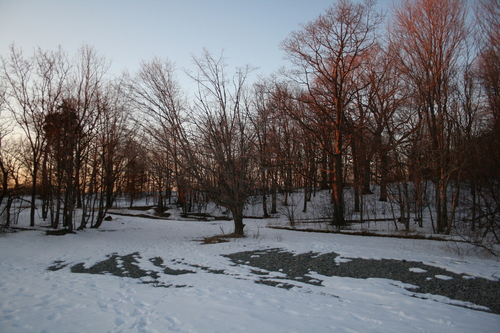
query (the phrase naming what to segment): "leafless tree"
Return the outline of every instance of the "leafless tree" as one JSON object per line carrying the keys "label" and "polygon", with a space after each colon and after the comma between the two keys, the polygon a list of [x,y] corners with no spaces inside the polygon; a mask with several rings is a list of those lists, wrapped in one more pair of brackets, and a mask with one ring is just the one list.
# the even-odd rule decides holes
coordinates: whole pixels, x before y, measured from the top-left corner
{"label": "leafless tree", "polygon": [[[307,120],[315,126],[305,126],[313,133],[331,133],[331,136],[321,136],[315,134],[326,154],[332,157],[333,164],[332,199],[334,210],[334,223],[338,226],[344,225],[344,201],[343,197],[344,181],[344,170],[343,159],[350,140],[347,134],[346,125],[346,119],[352,107],[352,102],[356,92],[363,88],[363,84],[358,80],[361,68],[366,64],[364,60],[376,44],[378,27],[382,19],[381,15],[376,13],[374,7],[374,1],[365,1],[359,5],[347,0],[340,0],[313,21],[303,26],[302,30],[294,32],[283,42],[282,46],[289,58],[295,66],[294,79],[305,85],[311,98],[316,114]],[[303,116],[293,117],[301,121]],[[319,127],[324,130],[318,132]]]}
{"label": "leafless tree", "polygon": [[[470,184],[470,198],[471,211],[469,215],[471,220],[471,233],[462,233],[466,240],[496,255],[495,247],[500,243],[500,186],[500,89],[500,0],[481,0],[476,2],[475,12],[478,31],[478,44],[479,54],[472,68],[467,72],[468,76],[465,77],[460,101],[465,111],[461,123],[462,135],[461,140],[465,142],[463,151],[467,156],[466,176]],[[479,97],[475,96],[478,84],[481,87]]]}
{"label": "leafless tree", "polygon": [[447,231],[452,222],[448,215],[448,184],[451,173],[449,166],[450,150],[450,140],[452,129],[450,118],[451,96],[454,82],[460,63],[465,39],[467,35],[466,18],[467,13],[465,2],[461,0],[419,0],[413,1],[403,0],[400,5],[395,7],[393,20],[391,23],[390,36],[402,73],[412,87],[417,98],[416,102],[428,141],[427,169],[432,173],[436,191],[436,210],[437,232]]}
{"label": "leafless tree", "polygon": [[[99,160],[97,173],[99,178],[98,187],[97,209],[98,214],[92,225],[93,228],[98,228],[103,221],[108,209],[112,207],[118,193],[121,182],[126,165],[127,159],[132,156],[132,150],[128,148],[133,144],[134,140],[137,135],[137,129],[131,126],[130,119],[130,111],[127,105],[127,99],[125,99],[122,85],[118,82],[109,82],[101,88],[100,88],[96,96],[95,104],[96,112],[97,113],[94,133],[95,147]],[[83,156],[87,156],[86,152]]]}
{"label": "leafless tree", "polygon": [[186,140],[180,142],[181,152],[178,156],[185,172],[194,180],[196,186],[208,196],[213,202],[226,208],[231,212],[234,220],[234,233],[238,236],[244,236],[243,211],[248,197],[252,195],[254,171],[253,167],[254,151],[254,136],[249,118],[250,101],[245,82],[251,70],[249,66],[238,69],[232,79],[227,78],[226,65],[222,56],[216,60],[206,49],[202,56],[194,59],[198,69],[198,75],[193,77],[198,84],[198,91],[193,107],[191,128],[185,128],[184,135]]}
{"label": "leafless tree", "polygon": [[150,151],[150,163],[152,175],[158,195],[158,209],[163,210],[163,191],[169,192],[175,187],[177,191],[177,203],[185,208],[184,200],[187,186],[186,178],[175,158],[180,145],[179,140],[184,140],[181,129],[185,114],[187,102],[176,79],[175,66],[171,61],[155,58],[148,62],[143,62],[139,72],[130,84],[132,98],[144,117],[138,119],[146,135],[150,140],[148,147]]}
{"label": "leafless tree", "polygon": [[251,193],[252,183],[250,177],[253,171],[251,167],[253,144],[248,116],[250,104],[246,94],[245,81],[249,72],[249,68],[240,69],[235,75],[232,81],[226,76],[224,58],[216,59],[206,50],[200,58],[193,58],[198,69],[197,75],[192,75],[199,88],[190,111],[185,109],[185,101],[174,75],[174,67],[172,62],[155,59],[149,63],[143,63],[137,78],[132,86],[135,101],[149,118],[147,130],[169,154],[174,163],[174,171],[176,175],[180,199],[182,195],[181,191],[188,185],[191,189],[203,192],[214,202],[226,208],[232,213],[235,223],[235,235],[243,236],[243,211],[246,200]]}
{"label": "leafless tree", "polygon": [[480,28],[480,51],[478,65],[478,73],[487,96],[487,100],[493,122],[494,129],[498,131],[500,128],[500,0],[480,0],[476,9],[477,22]]}
{"label": "leafless tree", "polygon": [[75,175],[76,167],[75,155],[77,144],[81,139],[83,135],[82,128],[79,127],[78,115],[76,111],[76,105],[73,100],[64,99],[56,111],[49,112],[45,117],[44,126],[46,145],[45,150],[50,153],[55,162],[55,177],[56,175],[59,190],[57,194],[58,207],[56,217],[52,222],[52,227],[57,228],[59,223],[59,212],[61,200],[63,200],[63,225],[72,231],[73,227],[73,217],[75,197]]}
{"label": "leafless tree", "polygon": [[75,67],[71,77],[70,86],[69,97],[75,100],[77,111],[79,125],[86,134],[77,145],[76,154],[76,173],[75,175],[78,180],[75,185],[77,204],[78,208],[82,206],[83,184],[79,181],[83,179],[80,175],[85,160],[89,152],[90,144],[95,139],[98,132],[99,121],[108,116],[104,109],[114,108],[114,105],[110,105],[110,98],[117,100],[115,96],[110,97],[109,91],[115,89],[115,84],[110,82],[110,80],[107,76],[110,63],[104,56],[100,54],[90,45],[84,44],[77,52],[74,60]]}
{"label": "leafless tree", "polygon": [[112,203],[116,190],[116,178],[121,169],[126,138],[132,138],[131,133],[124,134],[126,126],[127,110],[119,82],[113,82],[107,77],[108,61],[88,45],[83,45],[78,51],[70,69],[66,74],[57,104],[40,115],[43,119],[42,156],[42,212],[45,220],[49,207],[51,215],[51,225],[57,229],[61,215],[64,228],[73,230],[76,217],[74,213],[78,207],[81,211],[81,220],[79,229],[85,228],[89,220],[92,227],[98,227],[104,218],[105,211]]}
{"label": "leafless tree", "polygon": [[[148,158],[148,153],[144,142],[137,138],[134,138],[137,134],[130,139],[125,141],[126,147],[124,153],[125,161],[123,169],[123,173],[121,177],[120,176],[124,195],[128,196],[129,202],[129,208],[133,208],[134,201],[142,197],[146,190],[147,177],[149,169]],[[137,131],[132,131],[133,133]]]}
{"label": "leafless tree", "polygon": [[[277,129],[277,107],[271,97],[272,83],[273,79],[264,79],[254,85],[254,96],[253,101],[254,105],[253,109],[254,111],[251,115],[251,122],[255,133],[256,155],[256,159],[260,173],[258,183],[261,191],[263,212],[264,217],[269,217],[268,202],[268,196],[271,192],[271,186],[275,182],[274,178],[277,159],[277,153],[273,134]],[[276,202],[273,209],[276,214]]]}
{"label": "leafless tree", "polygon": [[[7,160],[5,156],[5,148],[3,145],[4,139],[11,131],[9,124],[9,120],[6,116],[4,111],[4,107],[6,102],[6,96],[7,92],[6,87],[3,80],[2,81],[0,77],[0,173],[1,171],[0,180],[0,208],[2,205],[3,199],[7,196],[8,192],[9,176],[9,169]],[[1,210],[0,213],[1,216]]]}
{"label": "leafless tree", "polygon": [[387,184],[391,168],[390,161],[390,155],[394,153],[400,142],[404,141],[407,136],[411,134],[411,128],[405,126],[414,115],[408,109],[406,104],[409,93],[405,83],[400,77],[399,73],[394,60],[385,48],[380,47],[375,49],[373,57],[365,72],[365,82],[369,83],[365,90],[362,92],[358,107],[367,109],[367,115],[366,128],[370,132],[372,139],[371,145],[372,153],[376,154],[378,158],[378,168],[377,177],[380,188],[379,201],[387,201]]}
{"label": "leafless tree", "polygon": [[51,52],[37,49],[32,57],[26,58],[21,51],[11,45],[10,56],[2,61],[2,74],[7,86],[6,108],[10,111],[14,118],[16,123],[22,130],[29,143],[32,162],[30,171],[32,184],[31,199],[30,225],[34,227],[38,176],[45,138],[43,127],[45,115],[54,110],[60,104],[70,66],[65,53],[61,49]]}

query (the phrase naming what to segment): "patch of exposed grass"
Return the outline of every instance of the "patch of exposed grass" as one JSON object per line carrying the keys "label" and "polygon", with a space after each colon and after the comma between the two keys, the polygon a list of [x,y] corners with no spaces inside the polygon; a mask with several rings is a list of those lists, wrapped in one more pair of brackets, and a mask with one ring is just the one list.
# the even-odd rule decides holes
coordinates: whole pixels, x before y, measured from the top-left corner
{"label": "patch of exposed grass", "polygon": [[202,244],[206,245],[207,244],[215,244],[220,243],[227,242],[231,241],[228,239],[233,238],[241,238],[242,236],[241,236],[234,233],[231,234],[217,235],[209,237],[207,237],[202,240]]}

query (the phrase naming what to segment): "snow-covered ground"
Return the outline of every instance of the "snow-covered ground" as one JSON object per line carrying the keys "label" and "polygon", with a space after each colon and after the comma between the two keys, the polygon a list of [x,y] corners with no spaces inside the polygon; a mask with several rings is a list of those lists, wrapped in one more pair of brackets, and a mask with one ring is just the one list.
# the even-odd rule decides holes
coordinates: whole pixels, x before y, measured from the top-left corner
{"label": "snow-covered ground", "polygon": [[[500,332],[500,315],[449,304],[452,300],[429,295],[424,299],[415,297],[398,282],[384,279],[361,279],[320,276],[323,285],[319,286],[294,281],[295,287],[289,290],[256,283],[258,276],[250,266],[237,265],[222,255],[245,251],[279,248],[296,253],[316,252],[321,253],[337,252],[343,258],[404,259],[408,261],[419,261],[455,272],[496,280],[500,277],[500,263],[495,260],[455,254],[456,243],[300,232],[267,228],[270,221],[245,219],[247,237],[223,243],[204,245],[199,241],[203,237],[232,232],[233,221],[215,221],[207,222],[154,220],[136,217],[114,216],[113,221],[105,221],[102,227],[63,236],[46,236],[42,228],[0,236],[0,332],[311,332]],[[149,276],[141,279],[104,274],[72,273],[70,268],[82,262],[86,269],[116,253],[119,257],[133,254],[140,269],[159,273],[154,285]],[[187,270],[195,272],[177,275],[163,274],[158,265],[158,257],[163,260],[162,266],[174,270]],[[46,268],[54,266],[63,268],[51,271]],[[419,268],[412,271],[419,275]]]}

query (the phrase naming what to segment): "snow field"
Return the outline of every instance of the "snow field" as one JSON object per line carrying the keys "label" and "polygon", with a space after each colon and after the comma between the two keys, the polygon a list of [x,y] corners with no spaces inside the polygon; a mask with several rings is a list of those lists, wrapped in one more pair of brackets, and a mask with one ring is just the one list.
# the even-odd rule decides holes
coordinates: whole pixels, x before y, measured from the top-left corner
{"label": "snow field", "polygon": [[[296,253],[315,252],[324,253],[335,252],[340,254],[339,263],[348,258],[386,259],[401,259],[419,261],[455,272],[494,279],[500,274],[500,263],[494,260],[459,256],[447,251],[442,242],[309,233],[269,229],[265,220],[245,220],[248,237],[217,244],[203,245],[197,240],[232,230],[232,221],[210,222],[162,221],[122,216],[117,216],[111,221],[106,221],[100,230],[88,230],[67,236],[46,236],[42,230],[25,231],[0,237],[0,332],[287,332],[496,332],[500,326],[500,315],[449,305],[454,301],[438,296],[412,297],[413,290],[404,289],[401,282],[384,279],[361,279],[308,275],[323,281],[322,287],[294,281],[297,286],[289,290],[256,283],[256,276],[251,267],[243,265],[236,266],[222,254],[273,248],[281,248]],[[196,273],[177,275],[160,274],[159,281],[168,288],[141,283],[151,278],[136,279],[105,274],[77,274],[70,271],[71,266],[82,262],[87,269],[112,254],[126,255],[139,252],[138,266],[144,270],[162,271],[148,259],[160,257],[166,267],[177,270],[190,270]],[[47,270],[57,260],[68,266],[56,271]],[[215,274],[202,268],[223,270],[225,274]],[[279,277],[281,272],[270,272],[272,276]]]}

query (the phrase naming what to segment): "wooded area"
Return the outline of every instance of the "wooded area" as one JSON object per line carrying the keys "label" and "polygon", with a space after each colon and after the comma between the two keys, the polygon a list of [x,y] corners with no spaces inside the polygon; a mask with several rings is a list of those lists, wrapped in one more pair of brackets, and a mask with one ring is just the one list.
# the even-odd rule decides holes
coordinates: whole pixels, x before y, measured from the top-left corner
{"label": "wooded area", "polygon": [[[307,199],[317,189],[330,190],[333,213],[331,223],[340,228],[346,223],[345,210],[361,211],[363,198],[378,188],[379,200],[396,202],[406,229],[413,218],[421,223],[424,210],[430,211],[434,233],[450,234],[454,229],[474,231],[483,238],[490,237],[500,242],[500,0],[480,0],[473,7],[465,0],[402,0],[387,17],[376,11],[374,1],[357,2],[340,0],[280,44],[290,64],[275,75],[248,83],[253,69],[248,65],[229,72],[222,54],[219,58],[206,51],[193,59],[199,71],[191,75],[199,90],[192,96],[187,95],[177,80],[173,61],[156,58],[142,63],[139,72],[112,78],[108,73],[109,61],[90,46],[84,45],[73,59],[62,50],[36,50],[29,57],[14,46],[1,59],[0,84],[0,169],[2,173],[0,200],[2,223],[9,226],[21,201],[30,205],[32,227],[35,223],[36,210],[55,228],[78,229],[99,227],[118,196],[126,196],[131,204],[149,195],[160,212],[170,201],[188,212],[207,199],[227,209],[233,217],[236,235],[244,235],[243,210],[250,197],[260,197],[265,217],[277,212],[277,193],[287,194],[301,190]],[[354,202],[344,200],[345,189],[354,189]]]}

